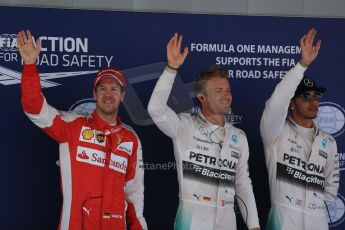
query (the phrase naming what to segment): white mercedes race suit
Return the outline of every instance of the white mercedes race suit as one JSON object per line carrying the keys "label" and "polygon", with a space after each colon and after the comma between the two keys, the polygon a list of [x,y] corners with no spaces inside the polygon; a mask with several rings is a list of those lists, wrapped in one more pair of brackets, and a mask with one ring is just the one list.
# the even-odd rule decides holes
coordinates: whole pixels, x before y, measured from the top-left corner
{"label": "white mercedes race suit", "polygon": [[281,230],[301,229],[320,230],[328,229],[328,222],[329,218],[325,203],[329,204],[335,201],[339,185],[339,172],[337,148],[336,142],[332,136],[318,129],[314,123],[314,133],[312,147],[308,148],[305,140],[299,126],[288,115],[288,108],[290,100],[294,95],[294,93],[304,74],[305,68],[298,63],[295,67],[290,70],[276,87],[271,97],[267,102],[262,116],[260,128],[265,150],[266,164],[268,169],[271,201],[272,206],[270,211],[268,223],[268,229]]}
{"label": "white mercedes race suit", "polygon": [[[249,156],[248,143],[244,132],[227,123],[224,128],[210,123],[203,117],[201,113],[193,114],[182,113],[177,115],[167,104],[174,80],[176,72],[166,69],[162,74],[155,87],[148,106],[149,113],[159,129],[173,140],[175,158],[177,166],[180,202],[175,221],[175,230],[210,230],[217,229],[236,230],[236,219],[234,211],[234,199],[235,195],[239,197],[238,202],[243,218],[249,228],[259,227],[256,205],[249,176],[247,160]],[[218,138],[223,130],[222,140]]]}

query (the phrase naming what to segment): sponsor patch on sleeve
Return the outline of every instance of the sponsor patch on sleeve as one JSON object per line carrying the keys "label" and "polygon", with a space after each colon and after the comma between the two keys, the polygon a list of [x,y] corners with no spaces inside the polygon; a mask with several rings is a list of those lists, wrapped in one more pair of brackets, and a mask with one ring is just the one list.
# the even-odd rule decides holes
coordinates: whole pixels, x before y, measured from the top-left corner
{"label": "sponsor patch on sleeve", "polygon": [[117,150],[123,151],[124,152],[130,155],[132,154],[133,144],[133,142],[122,142],[124,143],[120,143],[117,148]]}
{"label": "sponsor patch on sleeve", "polygon": [[231,152],[231,157],[233,157],[237,159],[239,159],[240,158],[240,154],[238,152],[232,151]]}
{"label": "sponsor patch on sleeve", "polygon": [[321,150],[319,150],[319,155],[324,158],[327,159],[328,158],[328,154],[325,152]]}

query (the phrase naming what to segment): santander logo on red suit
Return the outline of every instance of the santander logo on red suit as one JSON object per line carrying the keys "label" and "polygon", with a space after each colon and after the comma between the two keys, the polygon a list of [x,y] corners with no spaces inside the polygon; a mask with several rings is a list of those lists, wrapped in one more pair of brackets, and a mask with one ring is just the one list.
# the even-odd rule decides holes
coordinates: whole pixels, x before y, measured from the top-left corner
{"label": "santander logo on red suit", "polygon": [[[105,165],[105,153],[102,151],[97,150],[80,146],[78,146],[77,150],[76,159],[77,161],[97,166],[102,167],[106,166]],[[109,168],[124,174],[126,173],[126,171],[128,163],[128,159],[114,154],[115,153],[111,153],[111,156],[109,164]]]}
{"label": "santander logo on red suit", "polygon": [[[133,142],[124,142],[120,143],[121,139],[120,140],[118,136],[118,145],[114,151],[116,152],[111,154],[109,165],[109,168],[124,174],[126,173],[128,163],[128,159],[124,157],[117,155],[116,153],[121,154],[126,154],[131,155],[133,147]],[[104,167],[105,165],[105,153],[102,151],[86,147],[78,146],[77,151],[76,159],[77,161],[97,166]],[[105,146],[106,142],[106,138],[102,131],[94,130],[87,126],[83,126],[80,133],[79,141],[84,142]]]}

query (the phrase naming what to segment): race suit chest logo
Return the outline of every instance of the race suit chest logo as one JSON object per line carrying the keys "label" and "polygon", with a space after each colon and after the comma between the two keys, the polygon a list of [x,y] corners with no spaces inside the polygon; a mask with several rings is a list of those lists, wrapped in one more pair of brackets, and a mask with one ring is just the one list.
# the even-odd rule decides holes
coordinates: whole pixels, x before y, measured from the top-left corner
{"label": "race suit chest logo", "polygon": [[329,155],[325,152],[321,150],[319,150],[319,156],[320,156],[327,160],[328,156]]}
{"label": "race suit chest logo", "polygon": [[290,151],[290,152],[294,153],[299,154],[302,152],[302,146],[297,144],[296,140],[294,140],[290,138],[287,139],[290,144],[291,142],[291,146],[289,147]]}
{"label": "race suit chest logo", "polygon": [[305,205],[305,201],[303,199],[297,198],[292,195],[285,195],[285,201],[290,205],[296,206],[299,207],[303,207]]}
{"label": "race suit chest logo", "polygon": [[318,190],[323,190],[324,186],[324,182],[325,178],[323,177],[325,171],[324,166],[312,163],[307,164],[306,162],[297,157],[284,153],[283,158],[283,163],[277,162],[277,178],[283,181],[296,184],[299,186],[303,187],[307,186],[312,187]]}
{"label": "race suit chest logo", "polygon": [[323,148],[327,148],[328,146],[328,142],[326,138],[324,138],[321,143],[321,144]]}
{"label": "race suit chest logo", "polygon": [[98,143],[104,143],[105,141],[105,137],[103,133],[99,133],[96,135],[96,139]]}
{"label": "race suit chest logo", "polygon": [[[313,192],[313,194],[314,200],[310,200],[312,201],[307,204],[306,203],[306,207],[308,207],[308,209],[313,210],[325,210],[326,208],[324,198],[319,194],[315,192]],[[323,194],[322,192],[321,194]]]}
{"label": "race suit chest logo", "polygon": [[[237,163],[228,159],[222,159],[192,151],[187,151],[189,157],[188,161],[183,161],[183,174],[185,178],[187,178],[199,181],[203,183],[218,185],[221,184],[228,185],[233,185],[235,180],[235,176],[236,168]],[[197,161],[199,163],[193,163]],[[214,167],[207,167],[212,166]]]}
{"label": "race suit chest logo", "polygon": [[218,167],[223,168],[225,168],[232,171],[236,171],[236,167],[237,163],[228,159],[223,159],[214,157],[209,155],[198,153],[193,151],[189,151],[189,158],[190,160],[205,164],[206,165]]}
{"label": "race suit chest logo", "polygon": [[88,141],[92,139],[94,136],[94,134],[92,130],[90,129],[86,129],[82,131],[82,136],[84,140],[88,140]]}
{"label": "race suit chest logo", "polygon": [[[230,137],[230,141],[229,148],[232,148],[230,149],[236,150],[240,152],[242,151],[240,147],[238,135],[232,134]],[[237,156],[240,157],[240,154]]]}
{"label": "race suit chest logo", "polygon": [[121,136],[117,134],[116,137],[116,143],[119,145],[120,144],[122,140]]}
{"label": "race suit chest logo", "polygon": [[231,141],[235,144],[239,143],[238,142],[238,136],[233,134],[232,136],[231,134]]}
{"label": "race suit chest logo", "polygon": [[79,141],[96,144],[101,146],[105,146],[106,144],[106,138],[103,133],[103,132],[95,130],[93,130],[89,127],[87,127],[83,126],[80,133]]}
{"label": "race suit chest logo", "polygon": [[126,154],[131,155],[132,153],[133,146],[133,142],[123,142],[117,146],[116,152],[119,151],[125,152]]}
{"label": "race suit chest logo", "polygon": [[289,165],[290,166],[295,166],[300,167],[304,170],[306,171],[307,170],[310,172],[315,172],[318,174],[323,175],[325,170],[324,166],[312,163],[307,164],[307,163],[300,158],[284,153],[283,158],[283,162],[287,162]]}
{"label": "race suit chest logo", "polygon": [[193,136],[193,139],[197,141],[198,142],[202,142],[200,143],[211,145],[216,144],[212,142],[211,141],[199,138],[200,137]]}
{"label": "race suit chest logo", "polygon": [[[105,158],[105,153],[101,151],[93,149],[80,146],[78,146],[77,151],[76,159],[77,161],[97,166],[104,167],[106,159]],[[122,173],[125,174],[127,169],[128,159],[114,154],[112,152],[109,164],[109,168]]]}
{"label": "race suit chest logo", "polygon": [[232,151],[231,152],[231,157],[238,159],[240,158],[240,154],[238,152]]}
{"label": "race suit chest logo", "polygon": [[114,154],[111,154],[110,164],[109,167],[114,170],[122,173],[125,174],[126,172],[127,167],[128,163],[128,159]]}
{"label": "race suit chest logo", "polygon": [[105,153],[101,151],[89,148],[78,146],[77,151],[76,160],[82,162],[98,166],[103,167],[104,167],[105,161]]}

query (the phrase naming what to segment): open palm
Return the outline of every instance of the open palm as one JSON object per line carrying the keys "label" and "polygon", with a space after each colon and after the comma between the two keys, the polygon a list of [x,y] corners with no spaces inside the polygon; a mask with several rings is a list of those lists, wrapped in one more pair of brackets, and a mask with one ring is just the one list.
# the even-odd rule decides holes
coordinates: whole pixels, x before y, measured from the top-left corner
{"label": "open palm", "polygon": [[179,36],[178,33],[175,33],[173,37],[170,40],[167,45],[167,53],[168,65],[173,68],[177,69],[183,64],[185,59],[188,54],[188,47],[185,47],[182,53],[181,51],[182,35]]}
{"label": "open palm", "polygon": [[315,45],[314,46],[314,41],[317,31],[313,28],[309,30],[307,34],[302,37],[300,41],[301,51],[301,58],[300,62],[302,65],[307,67],[310,64],[315,60],[318,55],[321,45],[321,41],[319,40],[317,41]]}
{"label": "open palm", "polygon": [[25,33],[25,31],[20,31],[18,34],[17,40],[17,44],[20,54],[23,59],[25,64],[32,64],[36,63],[36,60],[40,52],[41,47],[40,46],[40,42],[38,38],[34,46],[34,44],[31,33],[28,29]]}

